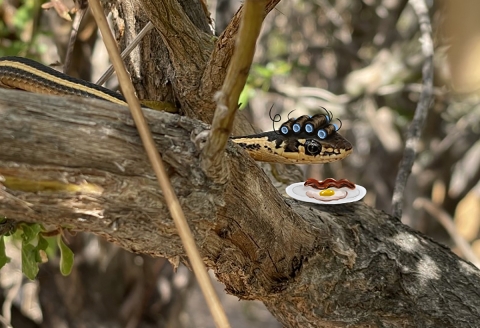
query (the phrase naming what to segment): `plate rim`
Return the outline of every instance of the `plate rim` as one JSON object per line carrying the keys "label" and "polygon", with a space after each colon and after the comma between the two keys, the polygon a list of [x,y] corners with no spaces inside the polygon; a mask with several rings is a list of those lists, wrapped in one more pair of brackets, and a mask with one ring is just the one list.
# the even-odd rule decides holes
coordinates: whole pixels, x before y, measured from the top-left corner
{"label": "plate rim", "polygon": [[[327,201],[323,201],[312,198],[305,195],[301,200],[299,195],[293,192],[293,188],[300,186],[305,187],[304,185],[305,181],[291,184],[285,189],[288,196],[299,201],[317,204],[324,205],[334,205],[351,203],[356,202],[364,198],[366,194],[366,188],[360,185],[355,184],[356,190],[358,188],[359,194],[351,198],[345,198],[337,200]],[[336,189],[341,189],[340,187]]]}

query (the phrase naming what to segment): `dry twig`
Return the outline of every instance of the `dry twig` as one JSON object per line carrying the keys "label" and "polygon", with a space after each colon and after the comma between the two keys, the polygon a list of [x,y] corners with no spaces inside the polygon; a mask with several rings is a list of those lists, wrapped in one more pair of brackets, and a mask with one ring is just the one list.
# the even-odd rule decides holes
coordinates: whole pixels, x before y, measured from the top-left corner
{"label": "dry twig", "polygon": [[202,167],[205,173],[216,182],[220,183],[224,183],[228,176],[227,169],[223,158],[223,152],[232,131],[234,119],[238,106],[238,101],[240,94],[243,89],[247,79],[250,67],[252,63],[257,39],[259,35],[265,14],[266,0],[246,0],[244,6],[242,19],[234,53],[228,67],[226,76],[221,91],[216,95],[217,105],[212,125],[211,134],[205,146],[202,156]]}
{"label": "dry twig", "polygon": [[76,1],[78,8],[73,21],[68,45],[67,46],[67,51],[64,60],[64,64],[63,71],[66,75],[71,65],[71,61],[75,43],[76,42],[80,27],[80,25],[88,9],[88,1],[86,0]]}
{"label": "dry twig", "polygon": [[424,0],[409,0],[419,19],[421,35],[422,50],[425,60],[422,70],[423,76],[423,87],[413,120],[408,130],[406,144],[404,153],[396,179],[392,202],[392,215],[401,219],[403,204],[404,192],[406,183],[411,171],[416,155],[416,150],[427,115],[433,93],[433,44],[431,34],[432,30],[427,7]]}
{"label": "dry twig", "polygon": [[[146,34],[154,28],[153,24],[150,22],[148,22],[135,38],[122,52],[121,54],[121,58],[124,59],[133,51],[143,38]],[[114,71],[113,65],[110,65],[110,66],[105,72],[99,79],[96,83],[96,84],[101,85],[105,83],[112,75]]]}
{"label": "dry twig", "polygon": [[135,91],[125,67],[115,41],[111,33],[100,3],[98,0],[89,0],[92,13],[103,36],[104,42],[118,77],[121,86],[148,156],[157,177],[157,180],[162,190],[166,202],[188,256],[193,269],[211,312],[217,327],[230,327],[225,313],[213,288],[204,263],[197,248],[191,231],[186,221],[185,216],[175,193],[169,179],[163,163],[157,150],[150,130],[144,116],[139,102],[135,95]]}

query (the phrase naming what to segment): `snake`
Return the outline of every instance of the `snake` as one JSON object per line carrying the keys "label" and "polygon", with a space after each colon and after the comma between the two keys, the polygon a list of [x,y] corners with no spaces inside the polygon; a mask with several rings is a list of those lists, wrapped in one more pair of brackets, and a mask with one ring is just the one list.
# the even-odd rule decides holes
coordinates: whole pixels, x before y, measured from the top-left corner
{"label": "snake", "polygon": [[[230,139],[246,151],[253,159],[257,161],[286,164],[322,164],[344,159],[352,153],[353,148],[350,142],[338,133],[339,126],[331,123],[331,113],[326,112],[310,116],[305,115],[296,119],[292,118],[282,124],[280,129],[251,135],[230,137]],[[36,93],[63,96],[75,96],[98,99],[126,106],[128,105],[125,99],[121,94],[90,82],[69,76],[28,58],[9,56],[0,58],[0,87],[10,89],[17,89]]]}

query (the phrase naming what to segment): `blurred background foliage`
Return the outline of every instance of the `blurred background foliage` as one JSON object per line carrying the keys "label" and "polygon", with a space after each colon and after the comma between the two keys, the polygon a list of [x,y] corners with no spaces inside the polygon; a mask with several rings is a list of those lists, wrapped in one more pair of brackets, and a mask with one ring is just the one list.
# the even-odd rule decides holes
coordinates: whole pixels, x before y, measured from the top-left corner
{"label": "blurred background foliage", "polygon": [[[405,144],[405,133],[412,119],[421,90],[423,56],[417,17],[406,0],[291,0],[281,2],[266,18],[249,79],[240,101],[251,122],[265,131],[272,128],[268,109],[285,117],[293,110],[292,116],[317,113],[323,106],[343,122],[341,132],[355,147],[354,153],[344,161],[325,165],[302,166],[306,178],[347,178],[367,188],[368,192],[364,202],[390,213],[393,187]],[[477,19],[480,3],[474,0],[459,1],[427,1],[431,18],[435,50],[434,62],[435,68],[434,96],[420,142],[419,153],[407,186],[402,221],[450,247],[461,256],[465,255],[451,237],[464,238],[472,254],[480,255],[480,108],[479,101],[480,79],[480,25]],[[10,263],[7,269],[0,271],[0,281],[7,305],[11,304],[11,318],[30,320],[31,326],[57,326],[58,322],[74,327],[86,322],[111,326],[146,327],[214,327],[188,270],[181,269],[174,275],[167,261],[128,253],[92,236],[80,234],[68,237],[77,257],[72,275],[68,278],[58,277],[58,263],[50,262],[42,266],[38,281],[30,282],[18,274],[18,263]],[[71,23],[58,17],[54,10],[43,11],[38,0],[0,0],[0,56],[11,55],[28,56],[49,64],[63,61]],[[77,61],[69,74],[93,81],[102,73],[108,61],[92,21],[87,17],[82,25],[74,53]],[[224,294],[218,286],[233,325],[240,327],[281,327],[260,304],[239,301]],[[217,36],[221,33],[241,2],[233,0],[208,1]],[[448,234],[444,225],[449,223],[454,227]],[[72,3],[65,2],[68,8],[74,8]],[[470,262],[480,263],[474,258],[469,257]],[[62,306],[62,312],[52,305]]]}
{"label": "blurred background foliage", "polygon": [[4,0],[0,0],[0,14],[2,19],[0,21],[0,56],[18,55],[33,58],[39,58],[39,54],[46,52],[45,46],[37,41],[37,37],[42,34],[47,36],[49,31],[42,29],[39,24],[41,15],[41,1],[33,0],[18,1],[14,2]]}

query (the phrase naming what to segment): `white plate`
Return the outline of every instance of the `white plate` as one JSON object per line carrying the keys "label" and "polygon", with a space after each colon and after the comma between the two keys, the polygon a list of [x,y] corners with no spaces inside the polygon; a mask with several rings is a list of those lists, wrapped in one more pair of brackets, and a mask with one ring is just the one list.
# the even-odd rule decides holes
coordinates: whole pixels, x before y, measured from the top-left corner
{"label": "white plate", "polygon": [[346,191],[347,195],[345,198],[336,200],[328,201],[322,201],[306,196],[306,191],[313,191],[320,192],[320,190],[314,188],[309,186],[304,186],[304,182],[299,182],[291,185],[286,188],[286,193],[291,197],[298,200],[311,203],[332,205],[335,204],[341,204],[359,201],[366,195],[366,190],[363,186],[355,185],[355,189],[350,189],[345,187],[341,188],[328,188],[335,191],[340,190]]}

